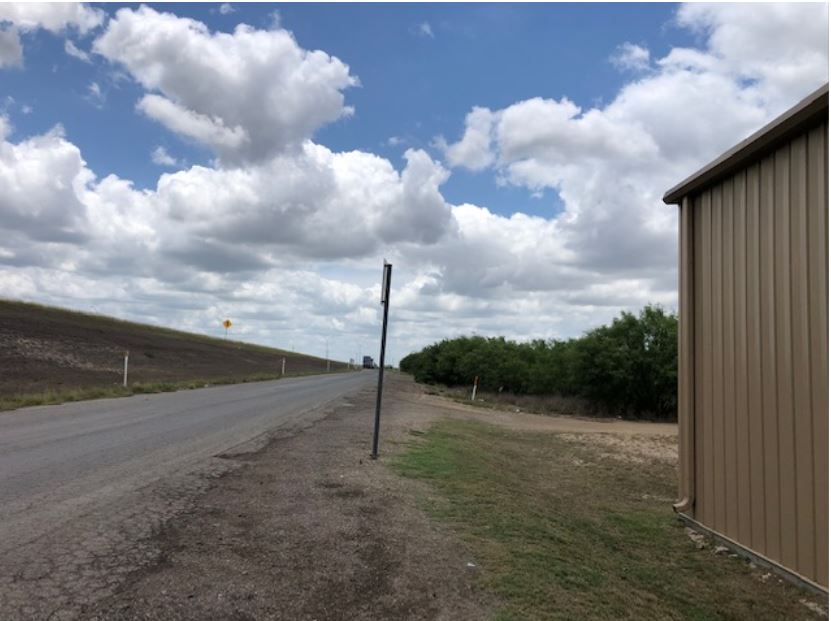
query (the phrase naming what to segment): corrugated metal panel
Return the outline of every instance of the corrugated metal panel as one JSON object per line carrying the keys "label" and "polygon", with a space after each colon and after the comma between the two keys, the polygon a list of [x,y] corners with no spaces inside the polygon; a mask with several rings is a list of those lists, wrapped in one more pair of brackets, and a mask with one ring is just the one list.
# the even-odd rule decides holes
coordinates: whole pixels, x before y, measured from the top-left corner
{"label": "corrugated metal panel", "polygon": [[[679,306],[682,319],[679,400],[681,405],[682,493],[694,496],[692,516],[706,526],[821,585],[828,586],[828,476],[827,203],[827,118],[820,126],[797,135],[771,153],[705,189],[681,205],[681,272]],[[693,414],[688,430],[684,427],[686,410]]]}
{"label": "corrugated metal panel", "polygon": [[761,400],[762,404],[761,415],[764,437],[765,474],[764,481],[766,531],[765,536],[765,547],[760,551],[773,559],[780,559],[780,514],[779,465],[776,376],[776,341],[774,275],[774,219],[773,214],[774,192],[773,155],[762,159],[760,170],[759,236],[760,256],[760,309],[761,323],[760,342],[762,374]]}
{"label": "corrugated metal panel", "polygon": [[[680,476],[680,502],[674,507],[680,511],[689,511],[694,492],[692,488],[693,474],[697,466],[693,442],[695,437],[695,420],[693,416],[694,388],[692,384],[681,380],[694,372],[695,336],[693,332],[693,321],[682,321],[679,326],[678,337],[679,364],[678,371],[679,380],[678,385],[679,429],[679,442],[686,447],[682,454],[679,472]],[[686,197],[682,202],[680,217],[684,222],[679,228],[679,264],[685,267],[679,271],[679,314],[685,317],[693,317],[694,289],[693,274],[694,239],[692,234],[694,229],[692,221],[694,214],[691,201]]]}
{"label": "corrugated metal panel", "polygon": [[816,548],[820,553],[817,559],[817,583],[828,585],[828,558],[821,553],[828,551],[828,407],[828,336],[827,332],[828,312],[827,268],[828,262],[828,129],[827,124],[810,132],[808,138],[807,190],[808,200],[807,223],[809,319],[812,430],[814,467],[814,526]]}
{"label": "corrugated metal panel", "polygon": [[766,550],[766,528],[765,463],[766,459],[762,401],[761,319],[760,202],[760,163],[748,166],[746,181],[747,188],[746,201],[746,324],[747,350],[747,393],[750,465],[751,547],[758,550]]}
{"label": "corrugated metal panel", "polygon": [[780,530],[781,560],[784,565],[796,568],[795,530],[796,526],[794,419],[793,404],[793,357],[791,332],[790,231],[790,210],[789,206],[790,190],[790,144],[776,150],[774,164],[774,282],[776,353],[775,357],[777,398],[776,409],[778,432],[780,507]]}
{"label": "corrugated metal panel", "polygon": [[737,507],[735,516],[737,540],[751,541],[750,475],[750,428],[748,408],[748,385],[749,381],[747,348],[747,234],[746,211],[746,171],[740,171],[734,179],[733,220],[733,266],[734,280],[733,284],[734,302],[733,306],[734,342],[735,422],[736,499]]}

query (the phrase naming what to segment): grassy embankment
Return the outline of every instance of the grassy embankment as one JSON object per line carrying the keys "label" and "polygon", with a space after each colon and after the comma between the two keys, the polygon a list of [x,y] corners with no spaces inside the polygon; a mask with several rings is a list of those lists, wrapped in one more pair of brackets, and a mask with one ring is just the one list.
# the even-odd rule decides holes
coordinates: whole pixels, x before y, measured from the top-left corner
{"label": "grassy embankment", "polygon": [[[129,322],[110,317],[10,300],[0,301],[0,410],[89,399],[198,388],[203,386],[277,379],[284,376],[282,372],[285,360],[286,377],[347,370],[346,364],[317,357],[254,344],[191,333],[166,327]],[[130,351],[128,387],[122,386],[124,351]]]}
{"label": "grassy embankment", "polygon": [[[818,599],[728,554],[715,554],[712,545],[699,549],[673,515],[670,506],[676,490],[675,464],[657,459],[623,460],[609,454],[610,448],[582,437],[513,432],[480,423],[445,420],[414,440],[406,453],[393,463],[401,475],[424,481],[432,492],[423,500],[430,515],[451,525],[467,543],[481,571],[481,585],[504,603],[496,618],[502,621],[525,619],[818,619],[804,602],[819,604]],[[675,442],[672,437],[655,442]]]}

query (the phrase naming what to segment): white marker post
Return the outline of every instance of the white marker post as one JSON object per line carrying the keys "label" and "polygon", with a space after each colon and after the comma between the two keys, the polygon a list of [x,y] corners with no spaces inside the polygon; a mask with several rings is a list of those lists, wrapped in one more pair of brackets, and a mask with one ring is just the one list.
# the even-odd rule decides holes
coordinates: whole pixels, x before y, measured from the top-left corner
{"label": "white marker post", "polygon": [[478,386],[479,380],[479,376],[475,376],[472,393],[471,400],[471,401],[475,401]]}
{"label": "white marker post", "polygon": [[281,375],[284,376],[285,374],[286,363],[286,359],[284,356],[282,359],[282,364]]}
{"label": "white marker post", "polygon": [[127,388],[128,378],[128,369],[129,351],[125,351],[124,358],[123,384],[123,387]]}

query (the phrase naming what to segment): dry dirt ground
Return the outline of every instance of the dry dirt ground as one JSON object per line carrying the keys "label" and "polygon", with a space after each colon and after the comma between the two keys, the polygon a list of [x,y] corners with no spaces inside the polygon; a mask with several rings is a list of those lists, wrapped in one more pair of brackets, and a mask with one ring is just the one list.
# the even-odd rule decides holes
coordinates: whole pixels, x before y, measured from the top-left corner
{"label": "dry dirt ground", "polygon": [[415,500],[427,490],[417,482],[394,475],[384,464],[413,436],[442,416],[483,420],[517,429],[578,433],[615,432],[641,439],[657,432],[656,443],[662,447],[671,442],[674,426],[547,417],[479,410],[430,396],[404,376],[390,373],[386,384],[381,442],[382,456],[378,461],[368,460],[374,392],[371,388],[333,407],[307,429],[275,437],[260,451],[225,457],[242,465],[209,482],[208,489],[187,511],[163,524],[149,543],[156,556],[152,563],[126,577],[111,595],[81,607],[80,619],[289,619],[296,620],[359,619],[481,619],[491,616],[498,603],[476,587],[476,559],[446,527],[428,519]]}
{"label": "dry dirt ground", "polygon": [[[325,371],[326,361],[315,357],[197,335],[38,305],[0,299],[0,397],[45,392],[118,385],[122,382],[124,351],[130,350],[129,380],[140,383],[251,377],[257,374],[280,375],[283,357],[287,358],[286,372],[292,374]],[[333,362],[331,368],[337,370],[344,366]]]}
{"label": "dry dirt ground", "polygon": [[258,452],[228,457],[244,465],[216,479],[188,512],[168,522],[156,535],[157,562],[129,576],[113,595],[84,610],[81,619],[483,619],[490,613],[488,598],[474,589],[475,570],[466,566],[473,560],[450,532],[430,521],[416,506],[411,488],[416,484],[391,474],[384,462],[405,442],[411,429],[425,428],[442,412],[414,405],[398,396],[411,394],[416,401],[420,390],[402,376],[388,374],[380,461],[368,459],[375,392],[370,388],[331,408],[325,417],[299,433],[275,438]]}

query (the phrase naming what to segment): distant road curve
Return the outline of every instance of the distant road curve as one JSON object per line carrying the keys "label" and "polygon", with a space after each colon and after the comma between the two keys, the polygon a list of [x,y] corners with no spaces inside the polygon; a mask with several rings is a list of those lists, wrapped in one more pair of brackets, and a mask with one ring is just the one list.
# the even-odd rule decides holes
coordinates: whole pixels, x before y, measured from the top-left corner
{"label": "distant road curve", "polygon": [[[74,618],[83,612],[84,604],[106,595],[124,574],[148,562],[154,553],[140,544],[169,517],[187,508],[187,500],[206,486],[206,475],[221,473],[234,466],[217,457],[274,430],[292,430],[314,421],[326,404],[371,386],[376,373],[363,371],[224,386],[195,390],[29,408],[0,414],[0,618]],[[367,429],[371,431],[371,417],[367,412]]]}

